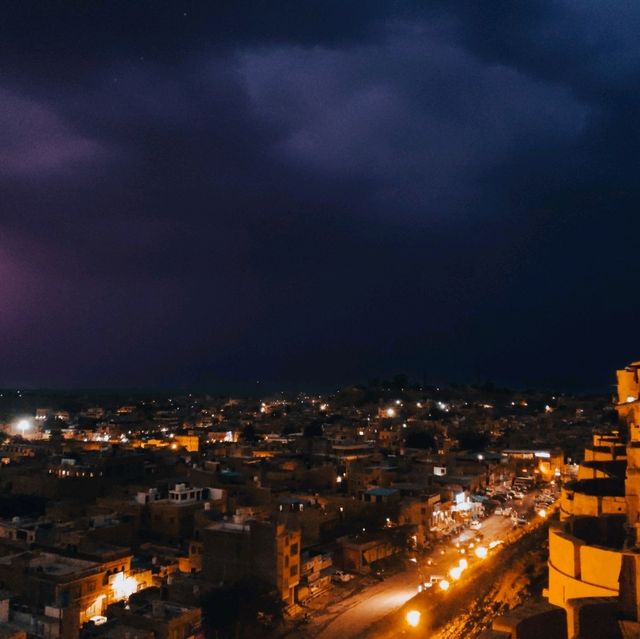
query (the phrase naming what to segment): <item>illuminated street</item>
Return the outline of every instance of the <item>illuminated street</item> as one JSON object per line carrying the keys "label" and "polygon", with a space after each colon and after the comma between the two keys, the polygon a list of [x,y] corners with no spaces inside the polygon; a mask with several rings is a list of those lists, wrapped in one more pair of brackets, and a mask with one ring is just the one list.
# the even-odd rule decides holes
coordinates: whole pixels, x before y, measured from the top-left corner
{"label": "illuminated street", "polygon": [[[346,639],[361,635],[373,627],[376,623],[402,607],[405,603],[418,594],[417,589],[419,584],[432,575],[447,575],[450,569],[457,564],[462,556],[455,546],[456,541],[464,544],[474,537],[473,531],[467,530],[448,544],[444,555],[440,554],[439,547],[430,555],[421,557],[419,563],[414,564],[408,563],[410,567],[380,583],[367,587],[341,602],[328,606],[326,610],[312,615],[310,623],[303,628],[291,633],[290,637],[300,637],[313,635],[319,639]],[[504,539],[513,527],[511,518],[499,515],[492,515],[484,520],[480,531],[483,536],[482,543],[487,545],[492,541]],[[518,507],[520,511],[531,511],[536,492],[528,494]],[[427,560],[431,557],[434,563],[430,566]],[[471,559],[472,564],[479,560]]]}

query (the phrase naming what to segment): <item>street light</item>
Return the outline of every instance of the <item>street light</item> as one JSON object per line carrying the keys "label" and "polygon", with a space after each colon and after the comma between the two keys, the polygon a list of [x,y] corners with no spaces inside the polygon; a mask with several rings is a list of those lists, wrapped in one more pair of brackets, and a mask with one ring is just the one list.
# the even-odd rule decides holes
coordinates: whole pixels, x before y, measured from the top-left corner
{"label": "street light", "polygon": [[418,626],[420,622],[421,617],[421,613],[416,610],[412,610],[407,613],[405,617],[408,625],[414,628]]}
{"label": "street light", "polygon": [[483,559],[487,557],[488,553],[488,551],[486,547],[482,546],[478,546],[475,550],[475,554],[479,559]]}
{"label": "street light", "polygon": [[25,432],[31,428],[31,424],[29,420],[25,419],[21,419],[17,424],[17,428],[23,436]]}
{"label": "street light", "polygon": [[446,579],[442,579],[439,583],[439,586],[441,590],[445,591],[449,589],[450,585],[450,584]]}

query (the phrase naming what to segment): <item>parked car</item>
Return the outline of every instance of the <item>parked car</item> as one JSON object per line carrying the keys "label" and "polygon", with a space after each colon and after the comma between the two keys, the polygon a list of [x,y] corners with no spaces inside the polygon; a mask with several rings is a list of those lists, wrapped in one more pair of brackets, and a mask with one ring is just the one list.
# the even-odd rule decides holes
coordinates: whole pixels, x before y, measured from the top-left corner
{"label": "parked car", "polygon": [[470,524],[470,528],[474,530],[478,530],[480,529],[482,524],[481,523],[479,520],[473,520]]}
{"label": "parked car", "polygon": [[334,573],[333,577],[333,581],[344,583],[351,581],[354,577],[354,575],[339,570]]}

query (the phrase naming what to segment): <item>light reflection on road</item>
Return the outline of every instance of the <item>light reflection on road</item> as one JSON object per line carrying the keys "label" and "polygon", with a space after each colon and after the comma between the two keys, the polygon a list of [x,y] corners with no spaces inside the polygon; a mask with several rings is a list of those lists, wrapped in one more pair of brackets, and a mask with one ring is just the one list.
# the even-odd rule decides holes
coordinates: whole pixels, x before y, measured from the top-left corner
{"label": "light reflection on road", "polygon": [[[435,565],[427,566],[427,557],[421,557],[418,564],[410,564],[404,571],[366,589],[339,603],[328,607],[327,613],[315,615],[312,624],[300,635],[305,637],[314,636],[318,639],[348,639],[362,633],[373,624],[398,609],[417,594],[417,585],[432,574],[447,574],[449,568],[457,564],[461,556],[454,545],[457,540],[464,544],[475,536],[475,532],[468,530],[448,544],[446,555],[432,554]],[[483,535],[482,544],[486,546],[492,541],[503,537],[513,528],[510,517],[492,515],[484,520],[479,533]],[[516,503],[518,510],[531,509],[536,492],[527,494],[524,501]]]}

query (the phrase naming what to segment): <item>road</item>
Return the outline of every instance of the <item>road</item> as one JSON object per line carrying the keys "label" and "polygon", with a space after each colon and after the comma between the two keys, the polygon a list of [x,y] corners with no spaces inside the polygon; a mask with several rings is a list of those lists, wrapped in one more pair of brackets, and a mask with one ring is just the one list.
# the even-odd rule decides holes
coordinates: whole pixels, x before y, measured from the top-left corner
{"label": "road", "polygon": [[[322,639],[350,639],[361,635],[374,624],[400,608],[410,599],[416,595],[418,585],[429,578],[431,574],[446,575],[450,568],[457,564],[463,556],[455,546],[456,540],[465,545],[474,535],[473,531],[467,530],[443,548],[443,555],[438,548],[430,557],[434,565],[429,565],[428,561],[429,557],[421,557],[417,562],[401,572],[355,593],[343,601],[331,604],[312,616],[310,623],[288,634],[292,639],[300,637]],[[490,541],[503,539],[513,526],[510,518],[499,515],[492,515],[484,520],[480,532],[483,536],[482,545],[488,545]],[[511,504],[519,511],[531,510],[536,493],[529,493],[524,500]]]}

